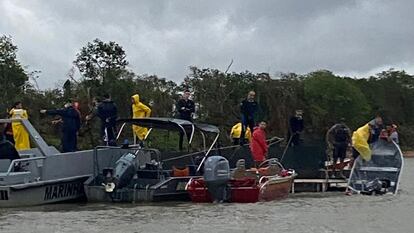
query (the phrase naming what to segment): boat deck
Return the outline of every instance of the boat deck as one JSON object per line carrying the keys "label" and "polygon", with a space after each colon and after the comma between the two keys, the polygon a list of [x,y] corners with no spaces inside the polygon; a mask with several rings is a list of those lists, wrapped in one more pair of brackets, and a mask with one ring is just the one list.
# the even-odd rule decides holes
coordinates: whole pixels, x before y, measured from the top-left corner
{"label": "boat deck", "polygon": [[[348,182],[347,179],[337,178],[331,178],[332,173],[333,171],[330,169],[319,169],[320,174],[319,177],[311,178],[301,178],[295,179],[293,185],[292,183],[292,188],[291,192],[294,193],[298,191],[313,192],[327,192],[330,187],[341,188],[346,188]],[[351,171],[348,167],[343,170],[343,174],[347,177],[349,177]],[[339,172],[337,170],[335,173],[335,177],[339,177]]]}
{"label": "boat deck", "polygon": [[339,185],[343,185],[342,186],[347,184],[347,180],[345,179],[295,179],[293,185],[292,183],[292,188],[291,192],[294,193],[295,193],[295,186],[299,184],[308,184],[312,185],[316,187],[315,191],[318,192],[325,192],[329,189],[327,188],[330,187],[333,185],[335,185],[337,187],[339,187]]}

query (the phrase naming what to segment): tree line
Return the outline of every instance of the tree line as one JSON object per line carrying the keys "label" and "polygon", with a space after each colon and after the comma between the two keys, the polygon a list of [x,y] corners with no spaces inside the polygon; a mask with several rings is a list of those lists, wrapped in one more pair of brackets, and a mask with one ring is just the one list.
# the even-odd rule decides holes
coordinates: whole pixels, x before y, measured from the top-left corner
{"label": "tree line", "polygon": [[[382,115],[387,123],[398,124],[402,146],[408,148],[414,147],[414,142],[410,140],[414,133],[414,77],[402,70],[390,69],[370,77],[355,78],[337,75],[327,70],[319,70],[307,74],[285,73],[273,75],[267,73],[237,72],[226,72],[215,69],[191,66],[187,75],[182,82],[177,83],[155,75],[139,74],[130,69],[125,50],[117,43],[112,41],[106,42],[96,39],[88,43],[80,49],[73,62],[62,87],[44,90],[38,89],[35,84],[39,71],[30,72],[17,58],[18,49],[9,36],[1,36],[0,41],[0,117],[7,117],[6,110],[11,108],[15,101],[22,101],[29,114],[30,120],[50,144],[58,145],[59,130],[49,124],[50,120],[40,116],[39,109],[60,108],[68,98],[79,102],[81,111],[84,117],[93,107],[93,97],[101,97],[103,93],[109,93],[118,107],[120,117],[131,117],[130,96],[139,92],[143,102],[152,107],[152,116],[175,117],[174,105],[184,89],[190,89],[197,106],[196,121],[205,122],[219,126],[222,130],[221,145],[229,144],[228,131],[240,118],[239,104],[251,89],[256,91],[256,98],[260,107],[256,119],[269,121],[269,135],[286,137],[288,128],[288,119],[296,109],[302,109],[304,114],[306,138],[322,141],[328,128],[341,118],[345,118],[348,125],[354,129],[366,123],[378,114]],[[83,148],[89,148],[99,143],[99,131],[95,122],[83,125],[80,135]],[[81,77],[75,78],[74,72],[79,72]]]}

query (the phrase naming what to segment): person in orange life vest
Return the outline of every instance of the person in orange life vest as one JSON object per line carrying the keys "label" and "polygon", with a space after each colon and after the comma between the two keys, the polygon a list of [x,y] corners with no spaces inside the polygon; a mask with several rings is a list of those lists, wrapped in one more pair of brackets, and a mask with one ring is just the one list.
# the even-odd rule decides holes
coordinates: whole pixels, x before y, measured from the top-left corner
{"label": "person in orange life vest", "polygon": [[262,162],[266,159],[266,155],[268,151],[268,145],[266,141],[266,134],[265,130],[267,126],[267,122],[263,121],[259,123],[258,127],[255,128],[253,132],[252,137],[250,144],[250,148],[252,155],[253,159],[255,162],[256,167]]}

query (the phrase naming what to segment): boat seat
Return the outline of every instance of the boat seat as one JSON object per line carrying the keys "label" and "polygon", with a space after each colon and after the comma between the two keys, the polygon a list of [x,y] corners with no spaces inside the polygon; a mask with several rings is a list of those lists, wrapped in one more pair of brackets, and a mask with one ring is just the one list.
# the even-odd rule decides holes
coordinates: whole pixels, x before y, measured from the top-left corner
{"label": "boat seat", "polygon": [[233,170],[232,175],[231,175],[233,179],[238,179],[246,177],[247,174],[246,173],[245,160],[243,159],[239,159],[236,164],[236,168]]}
{"label": "boat seat", "polygon": [[361,171],[365,171],[380,172],[397,172],[401,169],[393,167],[392,167],[364,167],[357,170]]}
{"label": "boat seat", "polygon": [[372,153],[373,156],[395,156],[395,153],[391,151],[392,152],[380,152]]}
{"label": "boat seat", "polygon": [[147,164],[151,162],[151,153],[150,151],[140,150],[139,151],[137,154],[136,165],[139,168],[144,168],[146,165]]}
{"label": "boat seat", "polygon": [[7,172],[9,167],[11,163],[12,162],[8,159],[0,159],[0,172]]}

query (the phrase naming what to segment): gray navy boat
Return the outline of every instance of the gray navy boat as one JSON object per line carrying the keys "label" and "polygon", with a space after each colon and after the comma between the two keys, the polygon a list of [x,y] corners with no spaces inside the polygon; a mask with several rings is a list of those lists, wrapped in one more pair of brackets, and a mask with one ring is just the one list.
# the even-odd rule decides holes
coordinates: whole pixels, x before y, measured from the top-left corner
{"label": "gray navy boat", "polygon": [[[21,158],[11,161],[8,159],[0,159],[0,207],[9,207],[35,205],[54,203],[75,200],[85,198],[83,184],[94,172],[94,164],[99,163],[108,163],[113,160],[119,158],[126,151],[118,150],[112,150],[109,148],[100,148],[89,150],[67,153],[61,153],[54,147],[48,145],[28,120],[24,119],[0,119],[0,123],[10,123],[14,121],[21,121],[30,136],[33,148],[29,150],[18,151]],[[18,171],[14,168],[19,167]]]}
{"label": "gray navy boat", "polygon": [[[112,150],[119,151],[118,155],[123,154],[115,159],[104,163],[95,163],[96,169],[94,175],[89,178],[85,183],[85,190],[88,201],[95,202],[128,202],[159,201],[179,201],[190,200],[189,194],[185,189],[186,185],[191,178],[196,177],[200,168],[195,164],[202,164],[204,160],[212,150],[218,139],[220,130],[215,126],[204,124],[195,124],[189,121],[171,118],[151,118],[129,119],[122,119],[117,122],[122,124],[118,137],[121,135],[126,124],[132,124],[150,128],[148,135],[154,129],[171,131],[181,133],[184,138],[188,139],[188,146],[190,147],[196,132],[201,134],[201,142],[203,149],[197,152],[181,151],[176,152],[168,151],[161,151],[156,148],[131,148],[127,145],[123,146],[128,148],[128,152],[121,154],[126,150],[119,148],[112,148]],[[208,148],[206,143],[209,137],[213,141]]]}
{"label": "gray navy boat", "polygon": [[377,142],[371,144],[372,156],[371,161],[365,161],[359,156],[355,161],[349,180],[348,187],[352,192],[357,193],[373,195],[374,194],[387,194],[385,193],[397,194],[404,163],[402,153],[398,145],[394,141],[389,142],[380,138]]}
{"label": "gray navy boat", "polygon": [[[183,151],[160,151],[159,148],[150,148],[144,147],[132,148],[128,145],[123,146],[129,150],[116,160],[108,161],[106,163],[96,162],[95,165],[96,169],[94,175],[89,178],[85,183],[85,191],[87,196],[87,200],[93,202],[128,202],[132,203],[139,202],[164,201],[179,201],[190,200],[189,193],[184,189],[190,179],[196,177],[201,168],[198,164],[202,164],[205,159],[211,152],[219,137],[219,129],[215,126],[204,124],[197,124],[184,120],[169,118],[142,118],[138,119],[122,119],[117,122],[122,124],[117,139],[121,135],[126,124],[138,125],[142,127],[146,127],[150,129],[146,137],[155,129],[178,133],[188,140],[188,147],[192,147],[191,146],[195,133],[200,133],[202,149],[195,152]],[[119,148],[110,148],[114,151],[118,151],[117,155],[125,151],[125,149]],[[213,141],[209,147],[206,143],[210,139]],[[100,156],[100,150],[96,157]]]}

